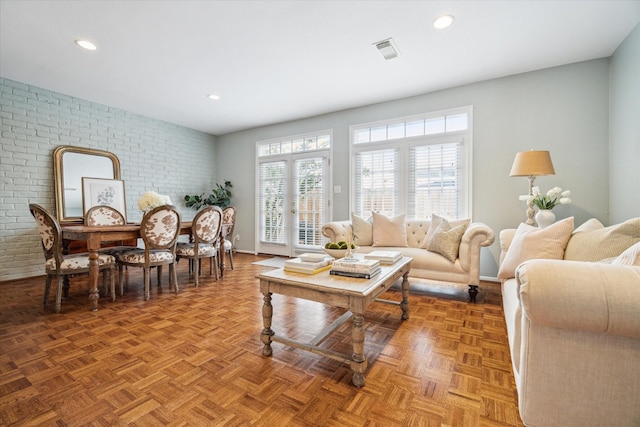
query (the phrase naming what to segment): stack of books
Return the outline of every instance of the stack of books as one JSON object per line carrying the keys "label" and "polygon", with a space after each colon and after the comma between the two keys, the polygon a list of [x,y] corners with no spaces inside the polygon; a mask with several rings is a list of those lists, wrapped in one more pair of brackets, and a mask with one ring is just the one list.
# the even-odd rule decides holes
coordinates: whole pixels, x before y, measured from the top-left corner
{"label": "stack of books", "polygon": [[304,256],[308,254],[304,254],[297,258],[284,261],[284,271],[290,272],[310,274],[314,274],[331,269],[331,258],[324,256],[318,257]]}
{"label": "stack of books", "polygon": [[379,260],[371,260],[363,259],[365,260],[350,261],[338,260],[334,261],[330,271],[331,276],[332,275],[348,277],[369,279],[379,274],[381,270]]}
{"label": "stack of books", "polygon": [[382,264],[388,265],[393,264],[400,260],[402,256],[401,252],[397,251],[374,251],[364,255],[365,259],[374,260],[378,260]]}

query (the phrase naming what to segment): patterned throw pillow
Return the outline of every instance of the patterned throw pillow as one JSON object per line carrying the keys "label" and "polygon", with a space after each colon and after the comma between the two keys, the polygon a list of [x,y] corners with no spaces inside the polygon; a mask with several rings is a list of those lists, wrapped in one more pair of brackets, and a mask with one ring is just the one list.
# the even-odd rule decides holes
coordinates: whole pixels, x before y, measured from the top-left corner
{"label": "patterned throw pillow", "polygon": [[428,248],[429,244],[439,225],[444,221],[448,221],[453,228],[459,225],[465,225],[465,231],[470,223],[470,219],[463,219],[459,220],[449,221],[444,218],[439,216],[436,214],[432,214],[429,228],[425,236],[419,246],[419,248],[426,249]]}
{"label": "patterned throw pillow", "polygon": [[640,218],[635,218],[616,225],[575,233],[568,242],[564,256],[564,260],[587,261],[598,261],[607,258],[616,257],[631,246],[640,241]]}
{"label": "patterned throw pillow", "polygon": [[442,221],[435,231],[428,245],[427,250],[438,253],[446,258],[453,263],[458,257],[458,253],[461,240],[467,226],[463,224],[453,227],[446,221]]}

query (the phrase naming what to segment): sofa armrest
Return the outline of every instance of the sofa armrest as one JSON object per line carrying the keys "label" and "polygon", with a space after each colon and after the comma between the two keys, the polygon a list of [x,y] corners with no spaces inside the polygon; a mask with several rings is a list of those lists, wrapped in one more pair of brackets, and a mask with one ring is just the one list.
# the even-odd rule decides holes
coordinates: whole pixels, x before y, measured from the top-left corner
{"label": "sofa armrest", "polygon": [[349,242],[353,240],[351,235],[353,235],[351,222],[348,219],[343,221],[335,221],[327,223],[322,227],[322,234],[326,237],[332,242],[344,241]]}
{"label": "sofa armrest", "polygon": [[[466,271],[472,272],[471,276],[479,278],[479,270],[480,248],[491,245],[495,238],[493,230],[484,223],[476,222],[470,224],[465,231],[461,240],[458,255],[461,267]],[[478,284],[476,280],[473,284]]]}
{"label": "sofa armrest", "polygon": [[601,263],[558,260],[539,260],[528,260],[519,266],[516,272],[518,292],[524,315],[533,323],[538,323],[548,327],[596,332],[638,338],[640,337],[640,319],[638,308],[640,304],[640,267],[612,265]]}

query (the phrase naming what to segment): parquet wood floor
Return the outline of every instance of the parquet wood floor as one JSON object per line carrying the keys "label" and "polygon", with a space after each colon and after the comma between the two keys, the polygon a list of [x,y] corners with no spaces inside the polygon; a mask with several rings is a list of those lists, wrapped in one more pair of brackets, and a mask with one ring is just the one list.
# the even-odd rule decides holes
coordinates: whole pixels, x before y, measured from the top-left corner
{"label": "parquet wood floor", "polygon": [[[263,257],[237,253],[234,270],[226,269],[224,278],[216,282],[205,272],[197,290],[184,262],[179,265],[180,294],[169,293],[166,272],[163,287],[157,289],[154,275],[151,298],[144,302],[140,269],[128,269],[129,291],[124,297],[100,299],[100,311],[89,312],[87,279],[73,278],[69,299],[63,301],[61,314],[41,307],[44,277],[0,283],[0,424],[12,426],[42,425],[69,426],[248,426],[522,426],[519,416],[498,284],[482,283],[479,304],[466,303],[466,290],[433,293],[423,281],[411,280],[410,319],[402,322],[399,307],[375,303],[365,317],[367,359],[366,386],[359,389],[352,385],[350,367],[324,357],[273,343],[273,357],[261,356],[262,298],[255,275],[266,268],[250,264]],[[342,314],[341,310],[312,302],[274,295],[274,331],[299,339],[310,338]],[[350,353],[350,322],[323,343],[324,347]],[[400,300],[399,289],[392,288],[384,297]]]}

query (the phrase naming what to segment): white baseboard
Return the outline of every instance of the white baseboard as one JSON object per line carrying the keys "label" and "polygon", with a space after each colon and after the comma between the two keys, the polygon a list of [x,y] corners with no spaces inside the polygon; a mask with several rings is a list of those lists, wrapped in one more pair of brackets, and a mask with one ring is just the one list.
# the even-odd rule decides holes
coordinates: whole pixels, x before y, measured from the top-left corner
{"label": "white baseboard", "polygon": [[493,282],[500,283],[500,281],[497,277],[489,276],[480,276],[480,280]]}

